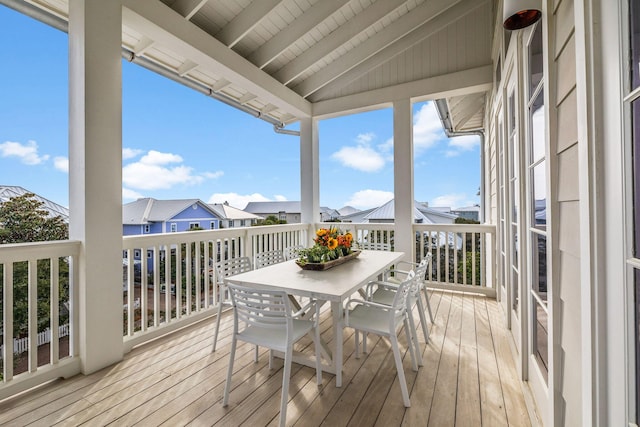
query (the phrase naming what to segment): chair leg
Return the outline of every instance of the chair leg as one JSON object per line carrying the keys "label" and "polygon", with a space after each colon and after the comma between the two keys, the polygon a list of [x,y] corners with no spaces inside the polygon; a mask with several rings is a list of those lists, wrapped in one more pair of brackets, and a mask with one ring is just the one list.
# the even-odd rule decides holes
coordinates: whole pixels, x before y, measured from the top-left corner
{"label": "chair leg", "polygon": [[228,406],[229,395],[230,391],[232,374],[237,342],[235,335],[232,340],[229,363],[226,381],[224,390],[223,399],[223,407]]}
{"label": "chair leg", "polygon": [[423,285],[422,287],[425,297],[427,307],[431,323],[434,324],[434,318],[433,316],[428,293],[426,286]]}
{"label": "chair leg", "polygon": [[[314,338],[314,343],[316,362],[316,370],[317,384],[319,388],[322,384],[322,371],[321,362],[320,341],[320,337],[319,328],[317,324],[314,329],[315,329]],[[317,313],[314,315],[318,316],[319,314]]]}
{"label": "chair leg", "polygon": [[292,359],[292,345],[289,345],[285,352],[284,367],[283,371],[282,394],[281,398],[280,419],[279,425],[282,427],[285,427],[286,423],[286,413],[288,402],[288,392],[290,379]]}
{"label": "chair leg", "polygon": [[[215,352],[218,336],[220,325],[222,310],[222,299],[219,299],[218,305],[218,310],[214,335],[213,343],[212,352]],[[220,298],[222,295],[222,290],[220,293]]]}
{"label": "chair leg", "polygon": [[363,343],[363,354],[367,354],[367,339],[368,335],[367,332],[363,331],[362,333],[363,337],[362,341]]}
{"label": "chair leg", "polygon": [[421,297],[418,293],[417,304],[419,312],[421,326],[422,328],[425,341],[427,344],[429,341],[429,331],[428,326],[426,321],[425,312],[424,306]]}
{"label": "chair leg", "polygon": [[414,371],[418,371],[418,367],[423,365],[422,359],[420,354],[420,350],[416,335],[415,323],[411,317],[404,320],[405,332],[409,349],[411,359],[412,363],[412,368]]}
{"label": "chair leg", "polygon": [[400,384],[403,401],[405,407],[409,407],[411,406],[403,368],[402,361],[399,350],[397,338],[395,334],[391,334],[389,338],[390,338],[398,375],[399,384]]}

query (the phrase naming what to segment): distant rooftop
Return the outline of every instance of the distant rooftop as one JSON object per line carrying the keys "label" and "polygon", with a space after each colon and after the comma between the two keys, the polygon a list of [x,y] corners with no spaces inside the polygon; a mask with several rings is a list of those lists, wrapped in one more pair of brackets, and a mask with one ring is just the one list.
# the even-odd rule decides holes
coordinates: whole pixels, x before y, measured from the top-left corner
{"label": "distant rooftop", "polygon": [[69,209],[34,193],[19,186],[0,186],[0,204],[8,201],[12,198],[22,196],[28,193],[33,193],[35,199],[43,203],[43,209],[47,210],[52,217],[59,216],[67,223],[69,222]]}

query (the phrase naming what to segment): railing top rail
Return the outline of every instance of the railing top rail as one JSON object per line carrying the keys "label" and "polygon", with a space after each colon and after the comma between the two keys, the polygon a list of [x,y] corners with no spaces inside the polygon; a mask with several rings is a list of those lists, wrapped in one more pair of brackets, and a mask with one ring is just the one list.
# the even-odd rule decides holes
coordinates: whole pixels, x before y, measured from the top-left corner
{"label": "railing top rail", "polygon": [[496,233],[496,226],[492,224],[413,224],[414,230],[429,231],[440,231],[463,232],[475,232]]}
{"label": "railing top rail", "polygon": [[58,241],[53,241],[35,242],[11,244],[4,244],[0,245],[0,262],[16,262],[31,258],[46,259],[44,258],[71,256],[76,256],[79,254],[81,242],[74,240],[62,240]]}

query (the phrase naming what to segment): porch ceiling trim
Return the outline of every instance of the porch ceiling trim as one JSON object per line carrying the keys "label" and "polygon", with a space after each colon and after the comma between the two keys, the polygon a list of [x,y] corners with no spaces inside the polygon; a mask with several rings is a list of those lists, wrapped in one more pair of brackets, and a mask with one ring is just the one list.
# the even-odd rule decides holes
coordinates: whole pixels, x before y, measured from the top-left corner
{"label": "porch ceiling trim", "polygon": [[178,14],[174,10],[155,0],[123,0],[123,25],[133,27],[155,42],[183,55],[199,66],[209,69],[263,99],[267,102],[300,117],[310,116],[312,110],[311,103],[261,70],[244,58]]}
{"label": "porch ceiling trim", "polygon": [[319,102],[313,103],[313,116],[322,119],[344,114],[370,110],[387,106],[395,100],[409,98],[414,102],[459,96],[474,93],[490,91],[493,84],[492,64],[474,68],[383,88]]}

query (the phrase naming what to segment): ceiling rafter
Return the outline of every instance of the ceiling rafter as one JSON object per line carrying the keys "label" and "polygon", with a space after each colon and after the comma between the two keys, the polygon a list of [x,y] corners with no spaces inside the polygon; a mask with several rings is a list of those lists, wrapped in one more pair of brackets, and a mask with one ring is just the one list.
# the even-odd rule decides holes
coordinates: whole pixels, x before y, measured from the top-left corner
{"label": "ceiling rafter", "polygon": [[276,79],[284,84],[288,84],[307,70],[321,59],[352,39],[353,37],[362,32],[404,4],[407,0],[385,0],[376,2],[364,10],[347,25],[341,26],[314,45],[308,50],[294,59],[275,73],[273,75]]}
{"label": "ceiling rafter", "polygon": [[248,33],[253,29],[274,9],[285,0],[260,0],[253,2],[215,35],[216,38],[230,48],[234,46]]}
{"label": "ceiling rafter", "polygon": [[198,64],[192,61],[188,60],[186,60],[178,69],[177,71],[178,75],[182,77],[184,76],[193,70],[198,67]]}
{"label": "ceiling rafter", "polygon": [[346,54],[295,86],[293,90],[305,98],[317,91],[340,76],[403,37],[412,31],[430,21],[435,17],[461,0],[431,0],[420,5],[401,17],[385,28],[371,37]]}
{"label": "ceiling rafter", "polygon": [[[454,21],[467,14],[472,13],[478,8],[484,5],[485,1],[471,0],[457,0],[457,2],[450,2],[452,6],[434,16],[434,18],[417,27],[412,31],[388,46],[383,50],[379,51],[333,80],[330,88],[325,86],[313,94],[309,99],[313,101],[323,99],[339,90],[355,80],[388,61],[392,58],[448,26]],[[346,60],[350,56],[344,56]]]}
{"label": "ceiling rafter", "polygon": [[176,0],[171,7],[178,13],[186,19],[189,20],[206,4],[208,0]]}
{"label": "ceiling rafter", "polygon": [[247,58],[257,66],[263,68],[276,58],[290,46],[350,1],[351,0],[323,0],[316,3],[309,9],[300,16],[295,19],[289,26],[275,35]]}
{"label": "ceiling rafter", "polygon": [[143,36],[141,40],[134,46],[133,51],[135,55],[140,56],[144,54],[148,49],[152,47],[155,42],[151,39],[147,37]]}
{"label": "ceiling rafter", "polygon": [[485,96],[484,92],[475,97],[470,96],[471,100],[463,105],[462,111],[451,111],[452,119],[452,123],[455,129],[463,129],[467,122],[483,110]]}

